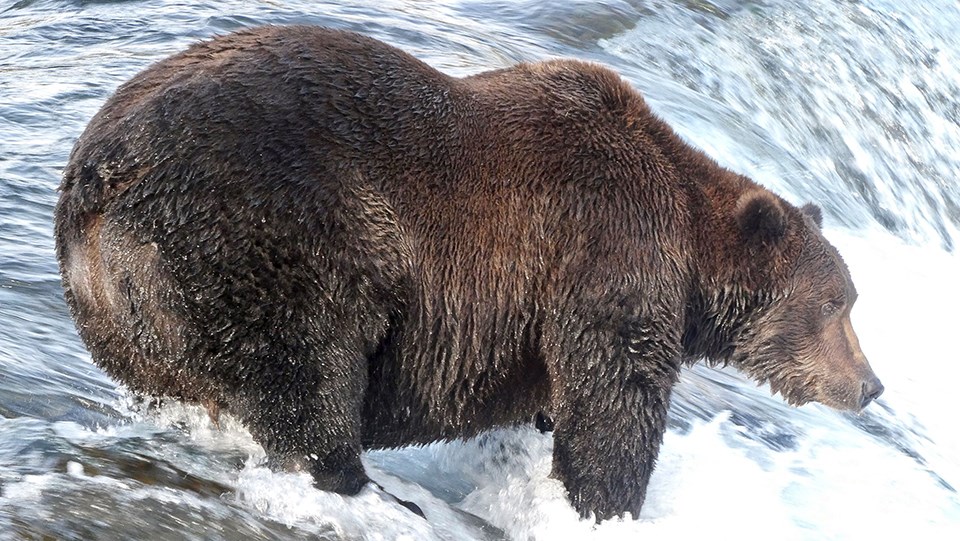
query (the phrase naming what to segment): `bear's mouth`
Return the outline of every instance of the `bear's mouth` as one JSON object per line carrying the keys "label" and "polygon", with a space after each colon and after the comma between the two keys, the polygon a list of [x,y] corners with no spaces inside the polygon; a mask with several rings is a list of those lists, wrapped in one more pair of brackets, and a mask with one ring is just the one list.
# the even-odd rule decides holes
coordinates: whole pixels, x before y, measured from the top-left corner
{"label": "bear's mouth", "polygon": [[779,381],[773,378],[768,379],[772,394],[779,394],[790,406],[799,407],[812,401],[842,412],[860,413],[884,392],[884,388],[881,382],[871,373],[863,378],[852,381],[835,382],[810,379],[793,378],[783,381]]}

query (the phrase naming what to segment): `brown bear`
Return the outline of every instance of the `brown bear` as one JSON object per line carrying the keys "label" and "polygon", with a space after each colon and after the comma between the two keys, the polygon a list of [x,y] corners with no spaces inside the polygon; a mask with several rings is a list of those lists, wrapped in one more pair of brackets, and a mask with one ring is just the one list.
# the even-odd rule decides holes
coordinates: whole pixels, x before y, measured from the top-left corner
{"label": "brown bear", "polygon": [[469,437],[495,426],[530,422],[543,412],[555,423],[553,475],[563,482],[577,511],[598,520],[640,510],[665,427],[670,394],[682,365],[704,359],[737,367],[796,405],[815,400],[842,410],[860,410],[883,390],[860,350],[848,316],[857,294],[842,259],[821,234],[817,207],[797,208],[743,176],[725,169],[683,141],[650,110],[640,94],[607,68],[568,59],[524,64],[463,78],[448,77],[399,50],[355,33],[305,26],[255,28],[205,41],[149,67],[117,90],[81,135],[66,167],[55,218],[56,244],[68,304],[96,364],[137,392],[172,396],[228,411],[243,421],[277,466],[310,471],[318,488],[353,495],[368,481],[359,458],[362,450]]}

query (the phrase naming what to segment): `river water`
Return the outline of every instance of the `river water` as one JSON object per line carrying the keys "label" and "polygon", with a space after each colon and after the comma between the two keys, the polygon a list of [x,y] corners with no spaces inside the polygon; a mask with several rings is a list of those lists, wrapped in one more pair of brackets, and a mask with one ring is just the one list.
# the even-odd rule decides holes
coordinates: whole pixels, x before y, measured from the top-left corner
{"label": "river water", "polygon": [[[960,198],[960,8],[953,0],[901,0],[447,1],[385,0],[376,2],[3,0],[0,4],[0,539],[618,539],[651,538],[786,539],[960,539],[960,434],[954,411],[960,356],[951,340],[958,330]],[[71,147],[86,123],[119,84],[150,63],[207,36],[261,23],[312,23],[357,30],[397,45],[450,74],[461,75],[547,57],[570,56],[605,63],[623,74],[683,136],[727,166],[740,171],[798,203],[814,201],[825,209],[827,235],[845,255],[861,296],[853,316],[865,352],[888,391],[861,416],[836,413],[815,404],[793,409],[732,371],[696,367],[685,372],[675,394],[668,431],[642,516],[595,525],[576,517],[559,483],[548,478],[552,440],[529,427],[497,431],[474,440],[367,454],[364,460],[373,477],[394,494],[420,504],[430,520],[424,522],[369,490],[352,499],[314,490],[307,476],[272,472],[263,466],[263,452],[244,429],[228,419],[218,429],[195,407],[137,400],[92,365],[64,305],[53,249],[51,220],[59,177]]]}

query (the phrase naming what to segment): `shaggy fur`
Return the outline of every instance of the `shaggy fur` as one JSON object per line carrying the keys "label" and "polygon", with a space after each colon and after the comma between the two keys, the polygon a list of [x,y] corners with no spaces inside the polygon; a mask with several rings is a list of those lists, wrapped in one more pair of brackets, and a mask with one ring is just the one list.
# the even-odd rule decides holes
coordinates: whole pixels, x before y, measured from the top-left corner
{"label": "shaggy fur", "polygon": [[638,516],[664,430],[670,393],[683,363],[702,359],[735,365],[796,403],[814,400],[856,411],[881,389],[859,349],[847,317],[856,294],[841,258],[820,234],[816,207],[803,212],[742,176],[726,170],[680,140],[616,74],[596,65],[564,60],[520,65],[461,79],[447,77],[395,48],[356,34],[310,26],[256,28],[213,39],[153,65],[119,88],[82,134],[67,165],[56,212],[56,240],[67,300],[95,363],[135,390],[194,401],[238,415],[279,467],[309,470],[320,488],[353,495],[368,481],[360,461],[361,450],[467,437],[494,426],[533,421],[555,430],[554,470],[579,512],[601,519],[628,512]]}

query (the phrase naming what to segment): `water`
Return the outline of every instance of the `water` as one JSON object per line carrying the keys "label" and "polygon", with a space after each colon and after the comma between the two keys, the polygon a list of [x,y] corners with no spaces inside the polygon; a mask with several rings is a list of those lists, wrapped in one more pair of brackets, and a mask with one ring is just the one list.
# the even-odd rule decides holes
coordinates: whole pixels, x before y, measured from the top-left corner
{"label": "water", "polygon": [[[24,1],[0,3],[0,539],[597,539],[711,537],[746,539],[852,539],[879,538],[956,539],[960,531],[960,433],[953,415],[959,356],[950,342],[958,322],[960,260],[955,252],[960,222],[960,124],[960,8],[953,2],[786,0],[567,1],[345,2]],[[352,499],[314,490],[304,475],[272,473],[262,465],[263,452],[230,418],[218,430],[193,406],[139,403],[91,364],[65,308],[53,252],[51,221],[60,171],[77,136],[116,86],[146,66],[195,40],[256,23],[318,23],[358,30],[400,46],[448,73],[460,75],[551,56],[573,56],[607,63],[628,78],[682,135],[727,166],[750,175],[796,203],[816,200],[826,211],[827,235],[844,254],[861,294],[853,317],[864,349],[888,390],[863,416],[842,415],[812,404],[796,410],[731,371],[698,367],[685,372],[674,399],[670,427],[641,517],[600,524],[579,520],[557,482],[548,478],[552,439],[531,429],[502,430],[472,441],[366,454],[367,468],[385,488],[422,506],[431,521],[421,522],[370,489]]]}

